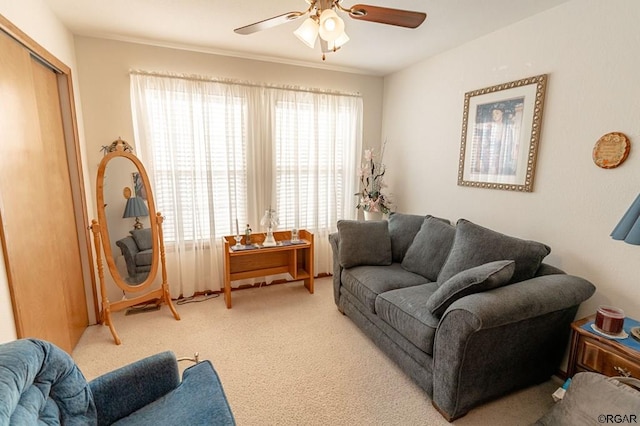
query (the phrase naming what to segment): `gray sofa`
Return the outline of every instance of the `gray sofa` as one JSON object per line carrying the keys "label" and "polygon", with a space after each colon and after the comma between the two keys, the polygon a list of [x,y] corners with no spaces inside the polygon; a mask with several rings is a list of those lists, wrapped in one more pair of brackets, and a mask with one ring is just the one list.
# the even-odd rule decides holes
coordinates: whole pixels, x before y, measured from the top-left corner
{"label": "gray sofa", "polygon": [[153,258],[152,239],[151,228],[144,228],[130,231],[130,235],[117,241],[116,244],[120,249],[126,263],[128,276],[124,279],[130,284],[138,284],[143,282],[146,278],[151,268]]}
{"label": "gray sofa", "polygon": [[594,293],[595,287],[587,281],[541,262],[551,249],[543,244],[507,236],[462,219],[454,226],[445,220],[433,217],[392,213],[387,221],[338,221],[338,232],[328,236],[334,253],[333,280],[335,301],[339,310],[353,321],[431,397],[433,404],[449,422],[464,415],[473,407],[512,391],[548,380],[557,371],[567,347],[571,323],[580,304]]}

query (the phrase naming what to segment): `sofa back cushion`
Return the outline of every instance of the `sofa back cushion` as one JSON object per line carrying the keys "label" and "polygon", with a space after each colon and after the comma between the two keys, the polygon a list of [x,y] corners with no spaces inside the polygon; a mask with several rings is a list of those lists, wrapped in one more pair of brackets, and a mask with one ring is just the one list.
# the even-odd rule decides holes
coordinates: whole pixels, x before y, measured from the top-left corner
{"label": "sofa back cushion", "polygon": [[392,261],[401,263],[407,251],[421,227],[425,219],[425,216],[393,212],[389,214],[388,227],[391,240],[392,257]]}
{"label": "sofa back cushion", "polygon": [[486,263],[498,260],[515,260],[515,270],[511,282],[517,282],[529,279],[535,276],[536,272],[543,260],[551,251],[550,247],[542,243],[511,237],[475,224],[465,219],[460,219],[457,223],[454,242],[448,257],[438,276],[437,281],[441,284],[460,272]]}
{"label": "sofa back cushion", "polygon": [[416,235],[408,249],[402,261],[402,267],[411,272],[419,274],[427,278],[431,281],[436,281],[439,273],[446,260],[454,241],[456,230],[447,220],[428,215],[424,220],[419,231]]}
{"label": "sofa back cushion", "polygon": [[452,277],[442,284],[438,288],[430,297],[425,306],[435,317],[440,318],[449,306],[457,300],[468,295],[485,291],[505,285],[511,280],[515,269],[515,262],[512,260],[503,260],[488,263],[462,271]]}
{"label": "sofa back cushion", "polygon": [[134,240],[140,251],[147,250],[152,248],[152,234],[150,228],[144,228],[142,229],[137,229],[130,231],[130,233],[134,239]]}
{"label": "sofa back cushion", "polygon": [[351,268],[357,266],[367,265],[376,266],[386,266],[392,264],[391,240],[389,235],[388,224],[386,220],[380,221],[368,221],[340,220],[337,224],[339,235],[339,263],[344,268]]}

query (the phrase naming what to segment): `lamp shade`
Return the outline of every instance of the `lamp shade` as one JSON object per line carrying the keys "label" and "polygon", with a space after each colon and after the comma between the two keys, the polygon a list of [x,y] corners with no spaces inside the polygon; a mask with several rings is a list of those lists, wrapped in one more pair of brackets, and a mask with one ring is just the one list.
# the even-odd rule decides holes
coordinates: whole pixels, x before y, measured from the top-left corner
{"label": "lamp shade", "polygon": [[317,37],[318,36],[319,26],[317,22],[311,18],[307,18],[294,33],[300,40],[310,48],[314,48]]}
{"label": "lamp shade", "polygon": [[339,36],[336,40],[332,42],[328,42],[328,46],[330,50],[336,50],[338,49],[349,41],[350,39],[346,33],[347,32],[343,32],[341,36]]}
{"label": "lamp shade", "polygon": [[319,34],[325,41],[332,42],[339,38],[344,32],[345,27],[344,22],[336,13],[336,12],[330,9],[326,9],[321,13],[320,18]]}
{"label": "lamp shade", "polygon": [[142,198],[136,197],[129,197],[127,201],[123,215],[123,218],[138,217],[144,217],[149,215],[149,212]]}
{"label": "lamp shade", "polygon": [[275,210],[271,208],[270,208],[266,210],[260,222],[262,226],[266,226],[270,228],[274,227],[278,225],[279,225],[279,218]]}
{"label": "lamp shade", "polygon": [[616,240],[622,240],[629,244],[640,245],[640,196],[639,194],[612,232],[611,237]]}

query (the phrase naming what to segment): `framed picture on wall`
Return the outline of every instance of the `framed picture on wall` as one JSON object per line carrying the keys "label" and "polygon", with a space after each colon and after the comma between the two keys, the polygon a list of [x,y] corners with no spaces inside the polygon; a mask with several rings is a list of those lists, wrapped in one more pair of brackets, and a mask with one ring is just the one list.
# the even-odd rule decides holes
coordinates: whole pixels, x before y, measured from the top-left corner
{"label": "framed picture on wall", "polygon": [[541,127],[547,76],[544,74],[465,93],[458,177],[458,185],[465,186],[529,192],[533,191],[533,182]]}

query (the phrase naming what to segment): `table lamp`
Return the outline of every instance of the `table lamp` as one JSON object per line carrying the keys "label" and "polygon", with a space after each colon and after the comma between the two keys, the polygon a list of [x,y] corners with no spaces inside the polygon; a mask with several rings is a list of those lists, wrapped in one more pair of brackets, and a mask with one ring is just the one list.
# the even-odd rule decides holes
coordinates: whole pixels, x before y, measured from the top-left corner
{"label": "table lamp", "polygon": [[[622,240],[629,244],[640,245],[640,195],[638,195],[632,204],[611,233],[611,237],[615,240]],[[640,327],[637,326],[630,329],[631,336],[635,339],[640,341]]]}
{"label": "table lamp", "polygon": [[263,244],[264,247],[272,247],[277,245],[273,235],[273,228],[279,224],[279,219],[275,210],[270,207],[266,211],[261,221],[261,225],[267,227],[267,234]]}
{"label": "table lamp", "polygon": [[149,215],[147,207],[142,199],[138,197],[129,197],[127,201],[123,215],[123,218],[135,217],[134,229],[143,229],[143,224],[139,221],[139,217],[145,217]]}
{"label": "table lamp", "polygon": [[622,240],[627,243],[636,245],[640,245],[640,196],[639,194],[632,204],[611,233],[611,237],[615,240]]}

